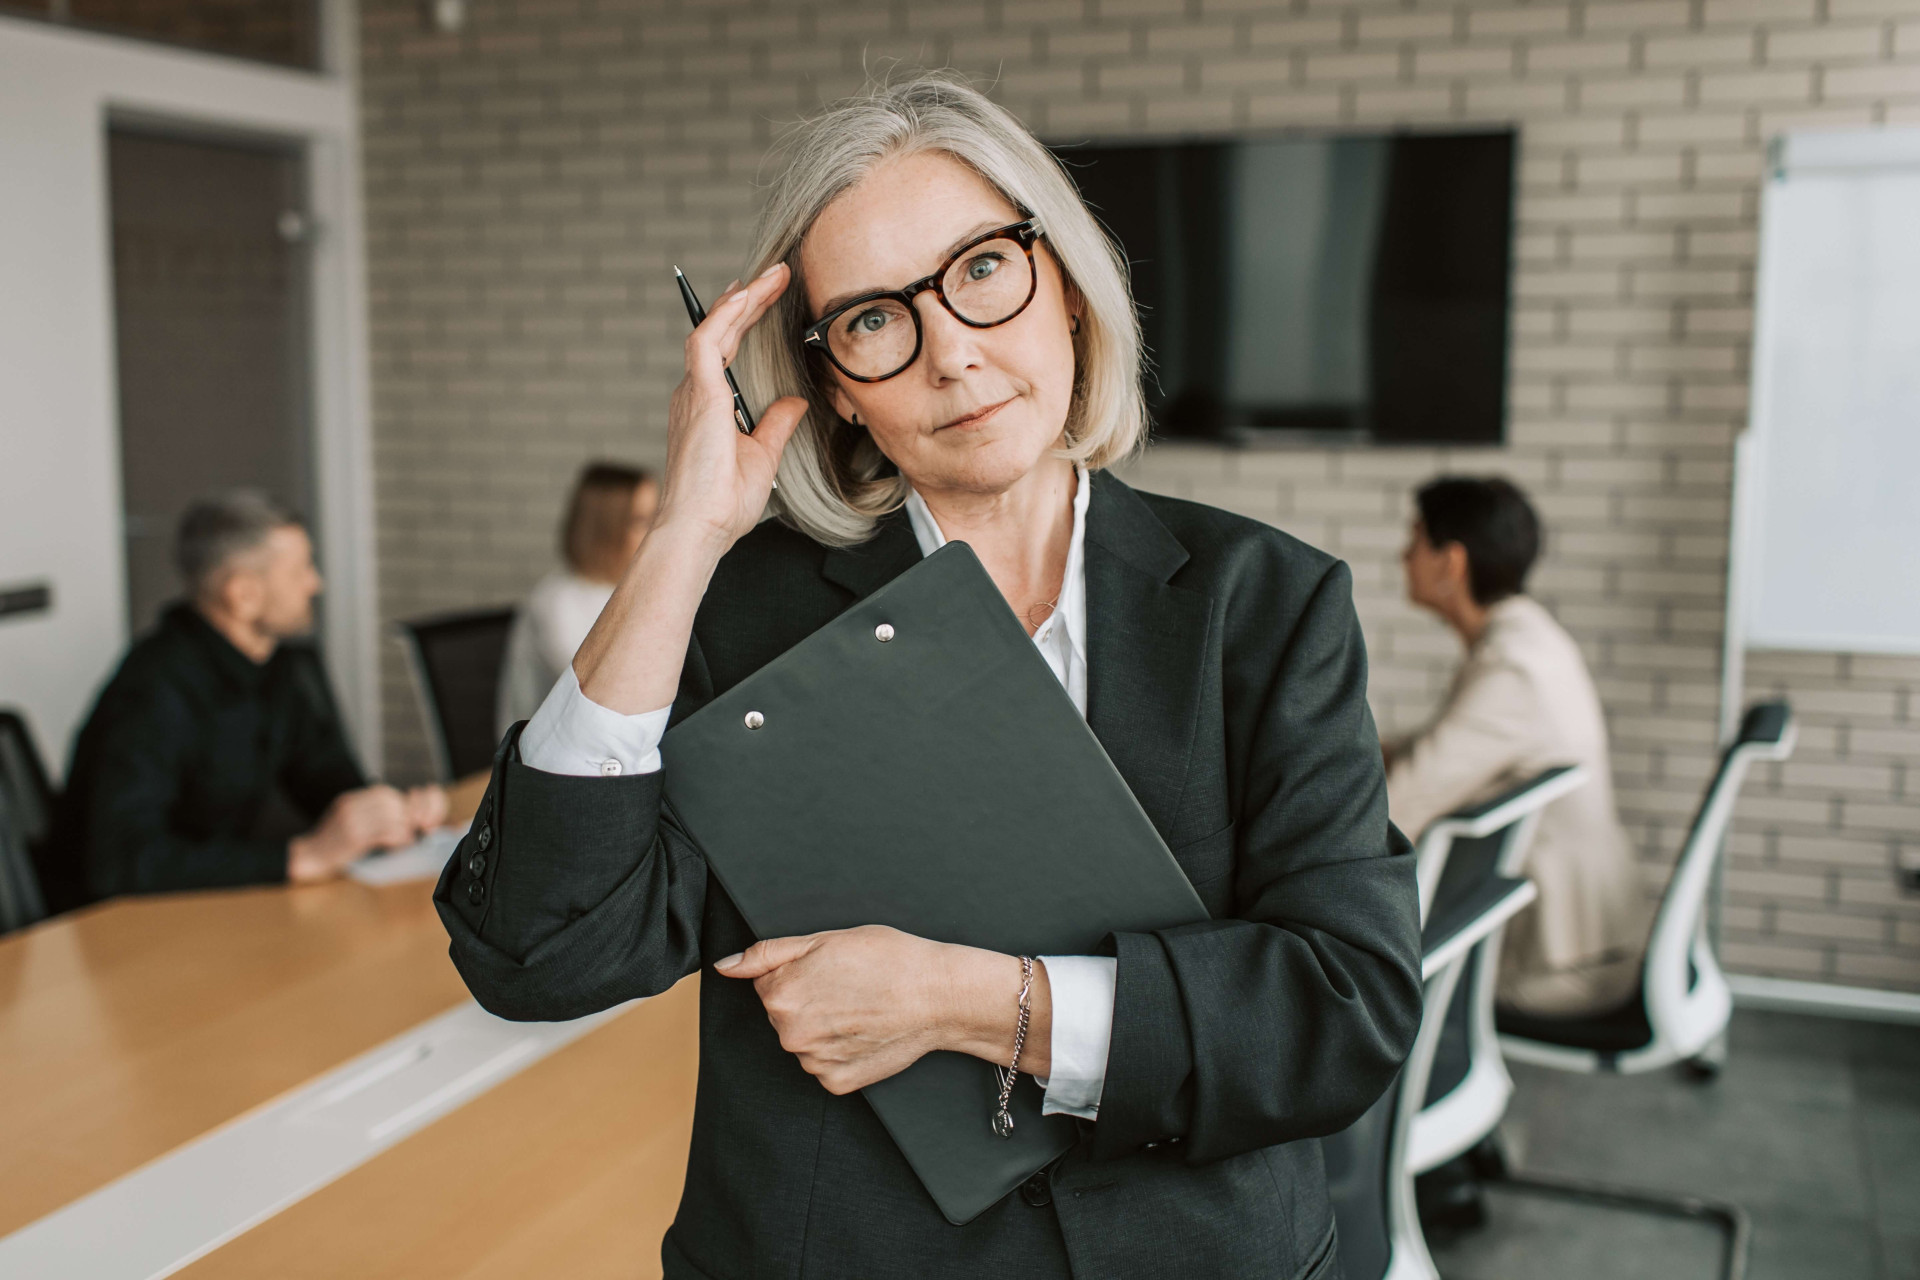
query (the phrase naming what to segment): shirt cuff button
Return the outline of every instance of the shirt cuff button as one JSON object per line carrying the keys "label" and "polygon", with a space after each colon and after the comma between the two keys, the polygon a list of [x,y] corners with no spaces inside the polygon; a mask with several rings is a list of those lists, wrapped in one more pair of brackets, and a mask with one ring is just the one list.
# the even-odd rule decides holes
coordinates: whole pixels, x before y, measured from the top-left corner
{"label": "shirt cuff button", "polygon": [[608,758],[600,762],[599,771],[602,776],[620,776],[624,769],[618,759]]}

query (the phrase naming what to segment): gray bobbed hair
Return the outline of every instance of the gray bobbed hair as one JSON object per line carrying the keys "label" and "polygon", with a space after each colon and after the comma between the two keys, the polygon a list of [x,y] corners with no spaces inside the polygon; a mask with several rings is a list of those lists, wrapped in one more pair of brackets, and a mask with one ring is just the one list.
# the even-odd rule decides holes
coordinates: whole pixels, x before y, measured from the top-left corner
{"label": "gray bobbed hair", "polygon": [[1095,470],[1119,461],[1142,444],[1148,423],[1141,388],[1141,340],[1123,256],[1090,213],[1061,164],[1018,120],[954,73],[931,71],[894,83],[877,83],[805,120],[784,137],[774,154],[785,163],[767,192],[744,279],[783,261],[793,270],[791,285],[767,317],[746,336],[734,367],[750,404],[760,408],[785,395],[803,396],[811,405],[784,453],[770,510],[782,520],[825,545],[853,545],[871,536],[876,519],[904,503],[909,488],[863,429],[841,420],[832,407],[832,375],[824,361],[811,357],[801,341],[811,319],[798,259],[801,243],[821,211],[885,160],[926,151],[942,151],[970,167],[1014,206],[1037,219],[1067,284],[1083,301],[1081,330],[1073,339],[1077,365],[1061,455]]}

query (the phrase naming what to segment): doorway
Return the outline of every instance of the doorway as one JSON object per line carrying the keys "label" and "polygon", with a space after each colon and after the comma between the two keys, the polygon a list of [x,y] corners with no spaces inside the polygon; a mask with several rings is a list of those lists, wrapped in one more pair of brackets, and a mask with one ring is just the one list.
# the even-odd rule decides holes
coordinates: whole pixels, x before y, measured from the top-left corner
{"label": "doorway", "polygon": [[301,513],[319,545],[312,465],[308,260],[302,155],[293,145],[196,138],[117,124],[108,129],[108,157],[128,623],[133,635],[146,631],[183,588],[172,561],[173,533],[185,508],[196,498],[238,488],[256,489]]}

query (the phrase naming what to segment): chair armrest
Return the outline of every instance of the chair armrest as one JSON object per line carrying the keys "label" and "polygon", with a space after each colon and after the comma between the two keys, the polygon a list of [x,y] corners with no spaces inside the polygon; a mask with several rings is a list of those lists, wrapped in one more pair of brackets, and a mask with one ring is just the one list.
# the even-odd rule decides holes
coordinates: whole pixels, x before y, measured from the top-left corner
{"label": "chair armrest", "polygon": [[1792,722],[1792,716],[1789,704],[1784,701],[1772,701],[1753,705],[1745,712],[1737,738],[1739,745],[1777,744],[1785,737]]}
{"label": "chair armrest", "polygon": [[1431,978],[1506,923],[1515,914],[1535,899],[1537,891],[1532,882],[1523,878],[1491,876],[1479,886],[1448,905],[1446,910],[1429,921],[1422,932],[1422,980]]}
{"label": "chair armrest", "polygon": [[1454,838],[1476,838],[1494,833],[1583,785],[1589,776],[1581,765],[1562,765],[1552,767],[1486,801],[1452,811],[1435,820],[1421,835],[1422,843],[1432,834],[1442,830]]}
{"label": "chair armrest", "polygon": [[1729,750],[1729,755],[1737,754],[1765,760],[1778,761],[1790,758],[1796,743],[1797,725],[1789,704],[1783,700],[1756,704],[1748,709],[1743,718],[1737,735]]}

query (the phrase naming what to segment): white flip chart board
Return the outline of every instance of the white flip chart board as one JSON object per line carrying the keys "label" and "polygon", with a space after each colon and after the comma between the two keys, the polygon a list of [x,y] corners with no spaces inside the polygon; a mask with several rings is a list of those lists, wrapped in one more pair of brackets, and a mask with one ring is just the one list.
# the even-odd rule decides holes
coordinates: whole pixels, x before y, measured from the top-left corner
{"label": "white flip chart board", "polygon": [[1728,629],[1729,666],[1739,668],[1738,648],[1920,654],[1920,128],[1792,134],[1775,144],[1761,207],[1751,418],[1737,457]]}

